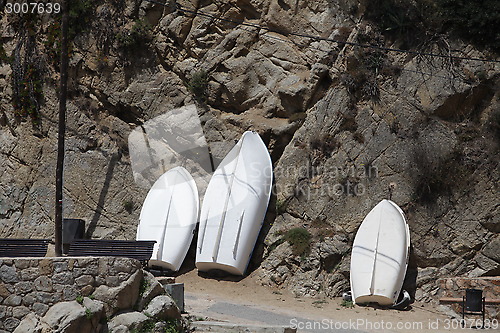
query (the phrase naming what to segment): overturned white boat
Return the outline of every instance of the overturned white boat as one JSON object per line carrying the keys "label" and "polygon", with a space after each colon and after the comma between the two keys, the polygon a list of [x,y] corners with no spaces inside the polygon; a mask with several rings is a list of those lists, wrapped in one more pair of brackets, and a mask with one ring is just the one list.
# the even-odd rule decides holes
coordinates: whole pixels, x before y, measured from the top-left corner
{"label": "overturned white boat", "polygon": [[152,255],[149,266],[158,266],[175,271],[179,270],[190,246],[197,221],[199,209],[199,201],[197,187],[192,177],[187,170],[182,167],[175,167],[162,175],[154,184],[148,193],[141,210],[140,221],[137,231],[137,240],[156,240]]}
{"label": "overturned white boat", "polygon": [[405,276],[409,259],[410,241],[409,229],[402,211],[395,203],[389,200],[383,200],[372,209],[365,218],[358,230],[354,240],[351,257],[350,276],[352,299],[358,304],[374,302],[383,305],[394,305],[400,293]]}
{"label": "overturned white boat", "polygon": [[223,160],[214,173],[210,181],[203,200],[200,216],[200,223],[196,255],[196,266],[200,271],[221,270],[237,275],[243,275],[247,267],[265,216],[271,192],[272,182],[272,165],[268,150],[258,134],[254,132],[247,131]]}

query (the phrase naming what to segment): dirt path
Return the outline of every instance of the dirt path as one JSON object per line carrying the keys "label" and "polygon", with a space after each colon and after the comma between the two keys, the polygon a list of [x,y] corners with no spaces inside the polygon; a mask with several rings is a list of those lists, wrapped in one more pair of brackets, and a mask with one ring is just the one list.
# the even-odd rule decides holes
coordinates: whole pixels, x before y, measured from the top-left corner
{"label": "dirt path", "polygon": [[471,329],[461,329],[455,319],[451,319],[438,311],[433,305],[427,304],[414,303],[411,310],[407,311],[388,310],[356,306],[352,308],[343,307],[341,298],[331,299],[297,298],[287,291],[259,286],[252,275],[242,279],[225,280],[200,276],[195,269],[177,277],[175,282],[184,283],[186,296],[186,311],[195,317],[247,324],[259,324],[290,325],[298,327],[298,332],[327,332],[331,331],[350,332],[477,332]]}

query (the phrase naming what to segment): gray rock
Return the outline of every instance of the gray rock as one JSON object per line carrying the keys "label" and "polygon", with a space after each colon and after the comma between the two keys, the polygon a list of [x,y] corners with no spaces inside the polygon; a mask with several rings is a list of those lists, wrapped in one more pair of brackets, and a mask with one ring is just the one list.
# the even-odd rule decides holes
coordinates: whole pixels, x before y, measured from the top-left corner
{"label": "gray rock", "polygon": [[130,331],[134,330],[139,331],[141,330],[143,326],[150,318],[142,313],[138,312],[126,312],[118,315],[112,318],[108,323],[108,329],[110,333],[122,332],[124,328],[128,329]]}
{"label": "gray rock", "polygon": [[498,235],[491,240],[490,240],[483,250],[483,254],[488,257],[494,260],[498,263],[500,264],[500,236]]}
{"label": "gray rock", "polygon": [[3,282],[8,283],[17,282],[18,280],[18,275],[15,267],[4,265],[3,264],[0,268],[0,278]]}
{"label": "gray rock", "polygon": [[47,324],[43,322],[39,316],[33,313],[30,313],[22,320],[13,332],[16,333],[28,333],[26,332],[35,333],[49,333],[54,331],[50,328]]}
{"label": "gray rock", "polygon": [[21,322],[20,320],[16,318],[11,317],[6,319],[3,322],[4,328],[9,331],[13,331],[20,323]]}
{"label": "gray rock", "polygon": [[143,270],[140,270],[135,273],[127,280],[123,282],[117,287],[110,287],[103,285],[97,287],[93,295],[95,299],[103,302],[105,307],[106,315],[110,317],[119,311],[132,308],[136,304],[139,293],[139,289],[143,274]]}
{"label": "gray rock", "polygon": [[40,303],[34,303],[32,307],[33,311],[39,316],[43,316],[48,311],[49,307],[48,305]]}
{"label": "gray rock", "polygon": [[[52,281],[49,277],[45,276],[39,276],[39,277],[35,279],[34,283],[36,290],[41,291],[47,292],[51,292],[52,290]],[[58,281],[58,279],[55,280]]]}
{"label": "gray rock", "polygon": [[152,274],[146,271],[144,271],[143,283],[147,286],[143,293],[139,295],[139,298],[137,302],[137,310],[141,311],[148,305],[151,300],[157,296],[164,294],[165,292],[164,288]]}
{"label": "gray rock", "polygon": [[161,295],[163,296],[158,296],[153,299],[143,311],[143,313],[154,318],[166,320],[171,319],[181,319],[181,314],[173,299],[168,295]]}
{"label": "gray rock", "polygon": [[21,319],[29,313],[31,312],[30,309],[24,306],[16,306],[18,307],[14,307],[12,310],[13,317],[20,319]]}
{"label": "gray rock", "polygon": [[74,333],[83,332],[99,332],[98,325],[101,318],[104,314],[104,307],[103,303],[91,300],[86,298],[82,305],[75,301],[69,302],[60,302],[50,308],[42,319],[54,332]]}
{"label": "gray rock", "polygon": [[9,306],[16,306],[20,305],[22,301],[22,297],[17,295],[9,295],[3,302],[3,304]]}

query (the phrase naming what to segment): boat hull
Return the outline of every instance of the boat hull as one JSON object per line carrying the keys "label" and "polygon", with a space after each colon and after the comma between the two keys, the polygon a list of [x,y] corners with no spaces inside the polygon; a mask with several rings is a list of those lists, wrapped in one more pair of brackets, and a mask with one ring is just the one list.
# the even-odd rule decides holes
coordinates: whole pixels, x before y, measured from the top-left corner
{"label": "boat hull", "polygon": [[353,301],[358,304],[374,302],[383,305],[391,305],[395,304],[402,287],[408,263],[410,239],[409,230],[403,212],[393,201],[383,200],[370,211],[363,221],[355,237],[351,257],[350,278]]}
{"label": "boat hull", "polygon": [[148,193],[143,205],[140,216],[140,221],[137,231],[137,240],[157,240],[149,263],[150,266],[157,266],[174,271],[179,270],[191,244],[198,217],[199,203],[197,188],[193,179],[187,170],[181,167],[176,167],[163,174],[154,184]]}
{"label": "boat hull", "polygon": [[272,164],[267,148],[257,133],[253,132],[245,132],[240,140],[227,155],[213,174],[206,191],[203,202],[200,215],[200,225],[198,237],[196,257],[196,266],[200,271],[221,270],[237,275],[243,275],[247,267],[266,213],[271,191],[272,181]]}

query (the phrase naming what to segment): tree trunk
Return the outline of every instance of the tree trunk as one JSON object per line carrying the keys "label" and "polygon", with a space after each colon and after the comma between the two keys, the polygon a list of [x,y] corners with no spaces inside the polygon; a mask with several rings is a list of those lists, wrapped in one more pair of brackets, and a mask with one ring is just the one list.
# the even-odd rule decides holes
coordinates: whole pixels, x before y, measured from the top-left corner
{"label": "tree trunk", "polygon": [[58,138],[56,173],[56,192],[55,215],[55,256],[62,256],[62,233],[63,211],[63,171],[64,163],[65,143],[66,117],[67,84],[68,70],[68,1],[64,0],[62,3],[62,30],[61,53],[60,76],[60,92]]}

